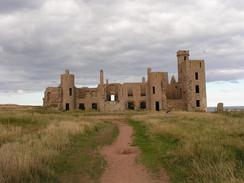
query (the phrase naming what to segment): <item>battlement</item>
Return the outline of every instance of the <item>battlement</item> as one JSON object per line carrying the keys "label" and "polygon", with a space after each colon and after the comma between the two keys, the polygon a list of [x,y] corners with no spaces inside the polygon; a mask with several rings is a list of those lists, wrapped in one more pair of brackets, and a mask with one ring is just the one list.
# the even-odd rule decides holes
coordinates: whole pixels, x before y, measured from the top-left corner
{"label": "battlement", "polygon": [[190,50],[180,50],[178,51],[177,52],[177,57],[184,56],[190,56],[189,51]]}

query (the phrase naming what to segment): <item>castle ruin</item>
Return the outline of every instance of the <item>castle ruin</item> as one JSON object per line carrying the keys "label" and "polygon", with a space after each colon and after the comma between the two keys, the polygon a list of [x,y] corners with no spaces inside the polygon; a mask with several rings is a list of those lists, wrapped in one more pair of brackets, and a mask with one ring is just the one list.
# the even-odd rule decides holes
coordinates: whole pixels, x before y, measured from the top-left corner
{"label": "castle ruin", "polygon": [[114,111],[135,110],[152,110],[156,111],[165,110],[203,111],[207,111],[206,91],[205,68],[205,64],[204,60],[189,60],[189,51],[183,50],[177,51],[178,67],[178,82],[173,75],[169,83],[167,72],[153,72],[149,67],[147,70],[147,79],[143,78],[141,82],[135,83],[108,83],[108,81],[104,83],[104,74],[102,69],[100,72],[100,82],[96,88],[77,88],[75,85],[75,77],[66,70],[64,74],[61,75],[61,84],[57,87],[48,87],[45,92],[43,100],[43,105],[47,107],[55,107],[61,110],[72,110],[76,109],[83,110]]}

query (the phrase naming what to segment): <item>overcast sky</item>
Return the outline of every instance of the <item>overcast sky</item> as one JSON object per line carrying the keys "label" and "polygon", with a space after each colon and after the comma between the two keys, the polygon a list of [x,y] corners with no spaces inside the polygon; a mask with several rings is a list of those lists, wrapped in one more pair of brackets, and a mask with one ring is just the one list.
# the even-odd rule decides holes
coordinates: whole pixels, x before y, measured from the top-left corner
{"label": "overcast sky", "polygon": [[[99,69],[103,67],[106,77],[112,82],[121,82],[136,81],[146,74],[146,68],[150,67],[157,71],[167,71],[171,74],[177,73],[176,51],[180,49],[190,49],[191,59],[202,59],[206,61],[208,96],[208,104],[213,105],[220,100],[230,105],[241,105],[244,101],[244,0],[238,0],[140,0],[0,0],[0,103],[41,104],[43,91],[48,86],[57,86],[59,82],[59,74],[67,68],[76,75],[76,86],[97,86]],[[228,95],[225,94],[228,89]]]}

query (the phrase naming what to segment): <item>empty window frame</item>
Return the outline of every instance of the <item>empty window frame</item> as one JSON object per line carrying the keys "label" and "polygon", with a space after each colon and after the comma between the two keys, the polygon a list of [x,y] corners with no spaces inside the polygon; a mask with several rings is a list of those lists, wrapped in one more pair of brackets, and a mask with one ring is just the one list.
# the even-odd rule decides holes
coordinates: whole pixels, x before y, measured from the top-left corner
{"label": "empty window frame", "polygon": [[133,96],[133,90],[134,89],[130,88],[128,90],[128,96]]}
{"label": "empty window frame", "polygon": [[153,87],[153,94],[157,93],[156,92],[156,89],[154,85]]}
{"label": "empty window frame", "polygon": [[145,86],[141,86],[140,90],[141,88],[141,96],[146,96],[146,90]]}
{"label": "empty window frame", "polygon": [[91,91],[91,95],[93,98],[97,97],[97,94],[94,90],[92,93]]}
{"label": "empty window frame", "polygon": [[69,88],[69,96],[72,96],[72,88]]}
{"label": "empty window frame", "polygon": [[187,58],[188,57],[184,56],[184,60],[187,60]]}
{"label": "empty window frame", "polygon": [[196,85],[195,87],[195,91],[196,93],[200,93],[200,90],[199,85]]}
{"label": "empty window frame", "polygon": [[200,107],[200,100],[196,100],[196,107]]}
{"label": "empty window frame", "polygon": [[199,73],[197,72],[195,72],[195,80],[198,80],[199,78]]}
{"label": "empty window frame", "polygon": [[115,95],[110,95],[110,101],[114,102],[115,101],[116,101]]}
{"label": "empty window frame", "polygon": [[93,110],[97,110],[97,103],[92,103],[92,108]]}

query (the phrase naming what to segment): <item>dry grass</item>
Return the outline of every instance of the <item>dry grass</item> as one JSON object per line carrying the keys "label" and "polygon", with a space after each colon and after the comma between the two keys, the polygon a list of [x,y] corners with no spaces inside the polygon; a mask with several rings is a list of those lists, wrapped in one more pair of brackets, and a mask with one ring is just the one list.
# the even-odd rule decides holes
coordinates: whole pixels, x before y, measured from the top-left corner
{"label": "dry grass", "polygon": [[78,117],[68,113],[66,114],[45,114],[35,113],[31,110],[18,110],[14,111],[1,109],[0,114],[0,140],[1,144],[0,149],[0,183],[21,182],[43,182],[43,178],[47,177],[53,173],[48,167],[48,166],[70,141],[71,136],[78,134],[82,134],[86,129],[91,129],[98,123],[89,121],[89,119],[82,116]]}
{"label": "dry grass", "polygon": [[[219,114],[209,113],[195,113],[173,112],[168,114],[162,113],[158,114],[154,113],[143,115],[137,115],[133,117],[134,120],[144,122],[148,128],[149,134],[155,141],[155,153],[158,153],[157,157],[158,166],[161,166],[167,169],[173,182],[199,182],[203,183],[216,182],[244,182],[244,114],[230,113]],[[172,148],[162,149],[160,151],[160,144],[170,139],[177,139],[178,143],[173,143]],[[158,142],[156,136],[160,137]],[[170,146],[172,144],[168,143],[166,144]]]}
{"label": "dry grass", "polygon": [[17,126],[8,126],[0,124],[0,144],[4,143],[5,142],[11,140],[9,139],[14,139],[22,134],[22,128]]}

